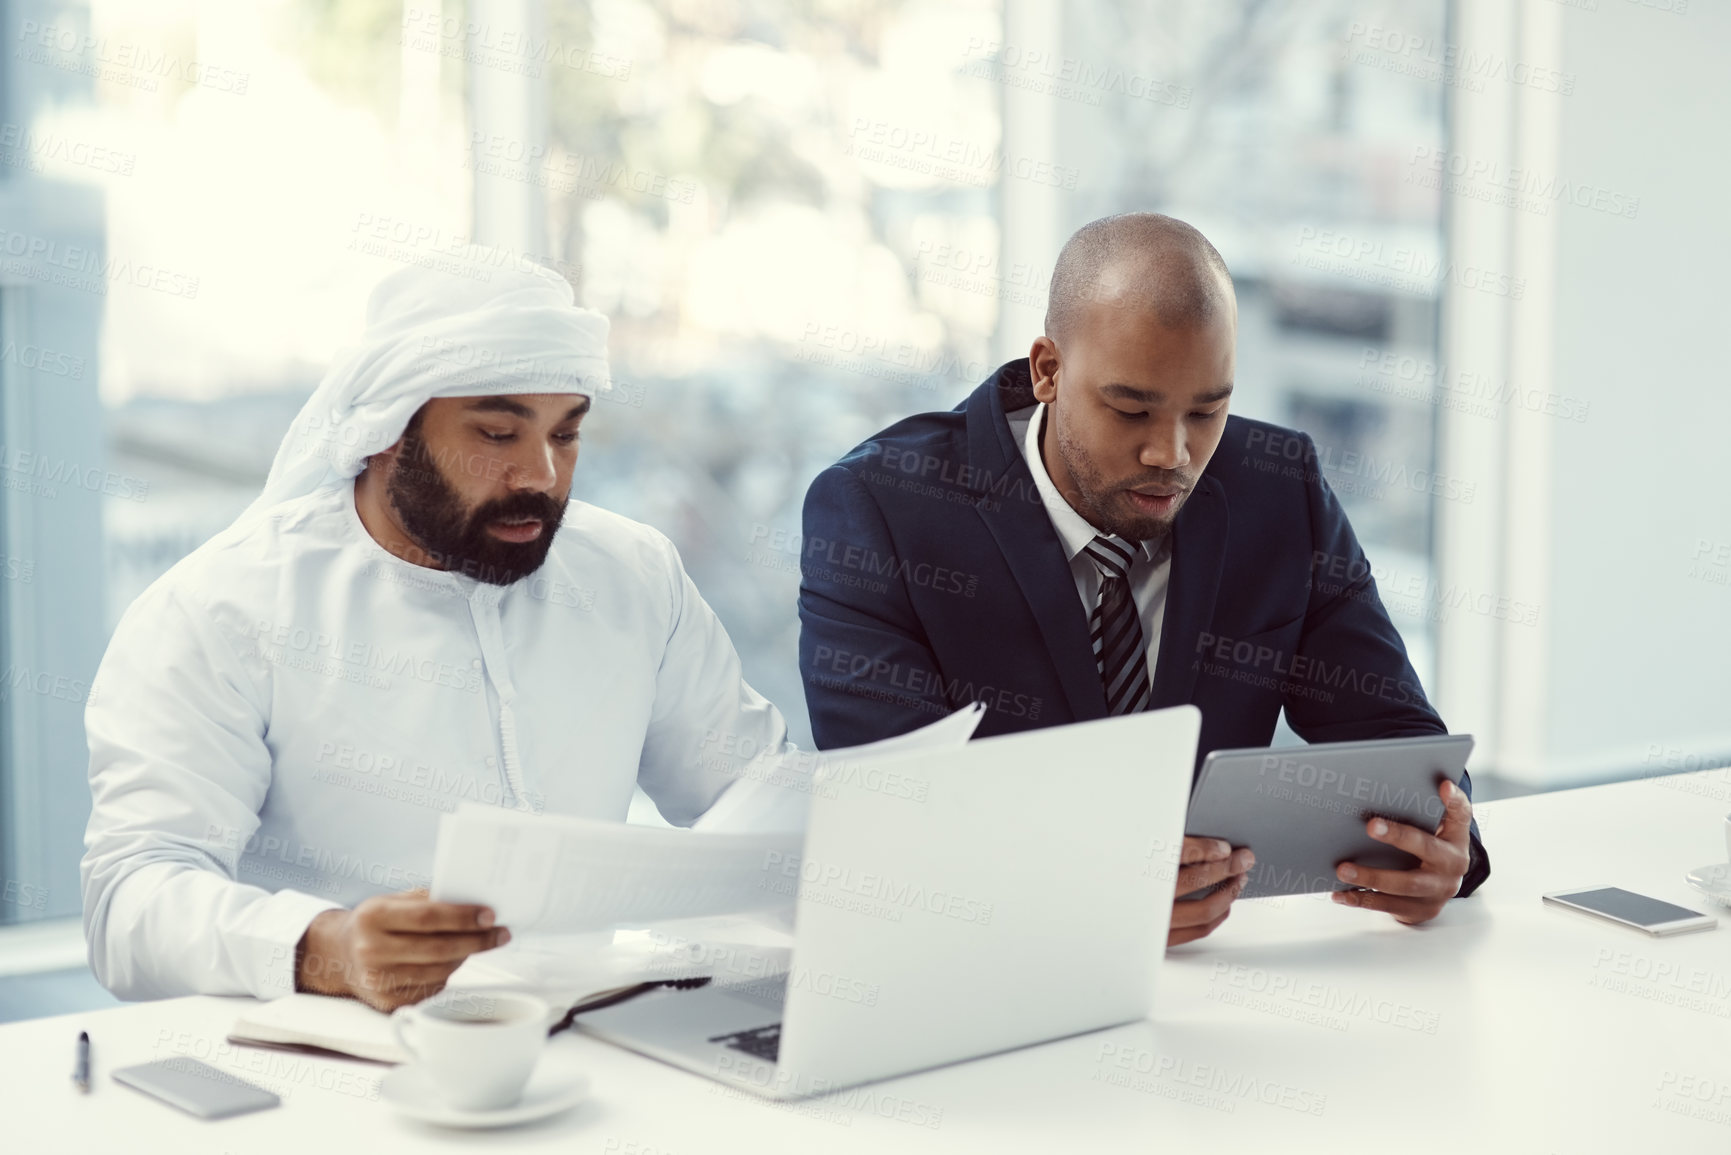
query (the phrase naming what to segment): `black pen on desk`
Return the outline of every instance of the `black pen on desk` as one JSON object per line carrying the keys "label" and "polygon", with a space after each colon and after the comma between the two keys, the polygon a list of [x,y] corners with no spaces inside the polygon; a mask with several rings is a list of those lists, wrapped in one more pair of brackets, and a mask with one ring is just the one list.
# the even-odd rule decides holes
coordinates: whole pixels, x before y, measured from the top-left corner
{"label": "black pen on desk", "polygon": [[90,1085],[90,1045],[88,1032],[80,1031],[76,1045],[75,1066],[72,1076],[73,1081],[82,1092],[88,1092]]}

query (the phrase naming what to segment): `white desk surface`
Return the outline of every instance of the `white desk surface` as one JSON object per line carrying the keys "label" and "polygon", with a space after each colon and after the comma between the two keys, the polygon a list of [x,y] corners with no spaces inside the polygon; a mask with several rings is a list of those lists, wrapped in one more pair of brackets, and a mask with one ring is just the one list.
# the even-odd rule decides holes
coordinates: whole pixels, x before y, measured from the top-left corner
{"label": "white desk surface", "polygon": [[[1477,810],[1495,871],[1484,889],[1421,930],[1311,897],[1240,904],[1217,934],[1167,955],[1154,1019],[789,1105],[774,1105],[585,1037],[563,1034],[551,1044],[579,1056],[593,1078],[593,1098],[573,1111],[535,1125],[494,1132],[449,1132],[405,1120],[375,1096],[382,1066],[239,1047],[222,1042],[241,1000],[190,997],[0,1027],[0,1147],[9,1152],[382,1153],[474,1147],[629,1155],[706,1155],[717,1152],[1127,1152],[1193,1145],[1210,1151],[1731,1152],[1731,915],[1693,894],[1681,878],[1689,868],[1725,858],[1723,819],[1731,807],[1731,773],[1713,771],[1495,802]],[[198,1122],[110,1080],[113,1068],[185,1053],[283,1093],[282,1108],[217,1122]],[[1714,931],[1660,940],[1540,904],[1542,891],[1610,883],[1727,917]],[[68,1081],[77,1030],[93,1037],[93,1091],[82,1097]]]}

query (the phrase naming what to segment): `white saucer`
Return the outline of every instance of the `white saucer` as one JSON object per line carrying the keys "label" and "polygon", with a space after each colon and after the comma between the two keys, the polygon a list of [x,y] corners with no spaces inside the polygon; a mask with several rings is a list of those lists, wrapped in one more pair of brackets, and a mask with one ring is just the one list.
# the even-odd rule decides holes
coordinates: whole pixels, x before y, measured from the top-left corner
{"label": "white saucer", "polygon": [[1698,867],[1686,874],[1686,882],[1699,893],[1723,905],[1731,906],[1731,863],[1721,862]]}
{"label": "white saucer", "polygon": [[467,1129],[481,1129],[515,1125],[542,1119],[571,1108],[589,1095],[589,1078],[576,1070],[570,1059],[550,1052],[542,1056],[526,1085],[519,1101],[510,1107],[488,1110],[463,1110],[449,1105],[441,1098],[423,1071],[413,1064],[398,1066],[384,1076],[380,1085],[381,1097],[406,1116],[436,1125]]}

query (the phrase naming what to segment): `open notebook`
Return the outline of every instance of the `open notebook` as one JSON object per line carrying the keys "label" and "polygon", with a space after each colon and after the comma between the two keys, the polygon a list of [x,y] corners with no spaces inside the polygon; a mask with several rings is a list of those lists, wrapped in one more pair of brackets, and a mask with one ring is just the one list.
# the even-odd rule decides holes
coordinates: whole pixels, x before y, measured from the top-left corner
{"label": "open notebook", "polygon": [[[719,916],[666,923],[652,931],[622,931],[598,941],[589,936],[528,936],[519,944],[472,957],[454,974],[446,990],[456,997],[508,991],[534,994],[550,1006],[549,1028],[572,1013],[604,1005],[647,984],[712,978],[720,984],[748,981],[787,970],[791,956],[791,926],[771,916]],[[326,1051],[384,1063],[403,1063],[409,1058],[394,1040],[390,1016],[353,999],[298,993],[248,1007],[232,1025],[227,1039],[233,1043],[286,1049]]]}
{"label": "open notebook", "polygon": [[327,1051],[385,1063],[405,1063],[409,1057],[394,1041],[390,1017],[356,1000],[305,993],[296,993],[251,1007],[235,1021],[228,1035],[229,1042],[291,1049]]}
{"label": "open notebook", "polygon": [[[232,1043],[296,1050],[331,1052],[362,1059],[394,1064],[407,1062],[410,1058],[394,1040],[390,1016],[353,999],[306,993],[297,993],[258,1005],[237,1018],[227,1038]],[[592,993],[567,1008],[555,1005],[553,1023],[570,1011],[580,1012],[587,1008],[604,1004],[638,988],[635,984]]]}

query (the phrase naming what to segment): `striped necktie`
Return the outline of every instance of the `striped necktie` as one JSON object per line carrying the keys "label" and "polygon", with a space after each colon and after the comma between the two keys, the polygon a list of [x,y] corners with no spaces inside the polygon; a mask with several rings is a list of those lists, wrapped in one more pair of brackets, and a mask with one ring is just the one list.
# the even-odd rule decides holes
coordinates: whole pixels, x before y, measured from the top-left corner
{"label": "striped necktie", "polygon": [[1097,568],[1101,579],[1099,598],[1090,620],[1092,646],[1105,692],[1108,715],[1124,715],[1146,709],[1151,696],[1146,666],[1146,646],[1138,609],[1131,593],[1129,572],[1137,547],[1117,536],[1097,536],[1083,551]]}

